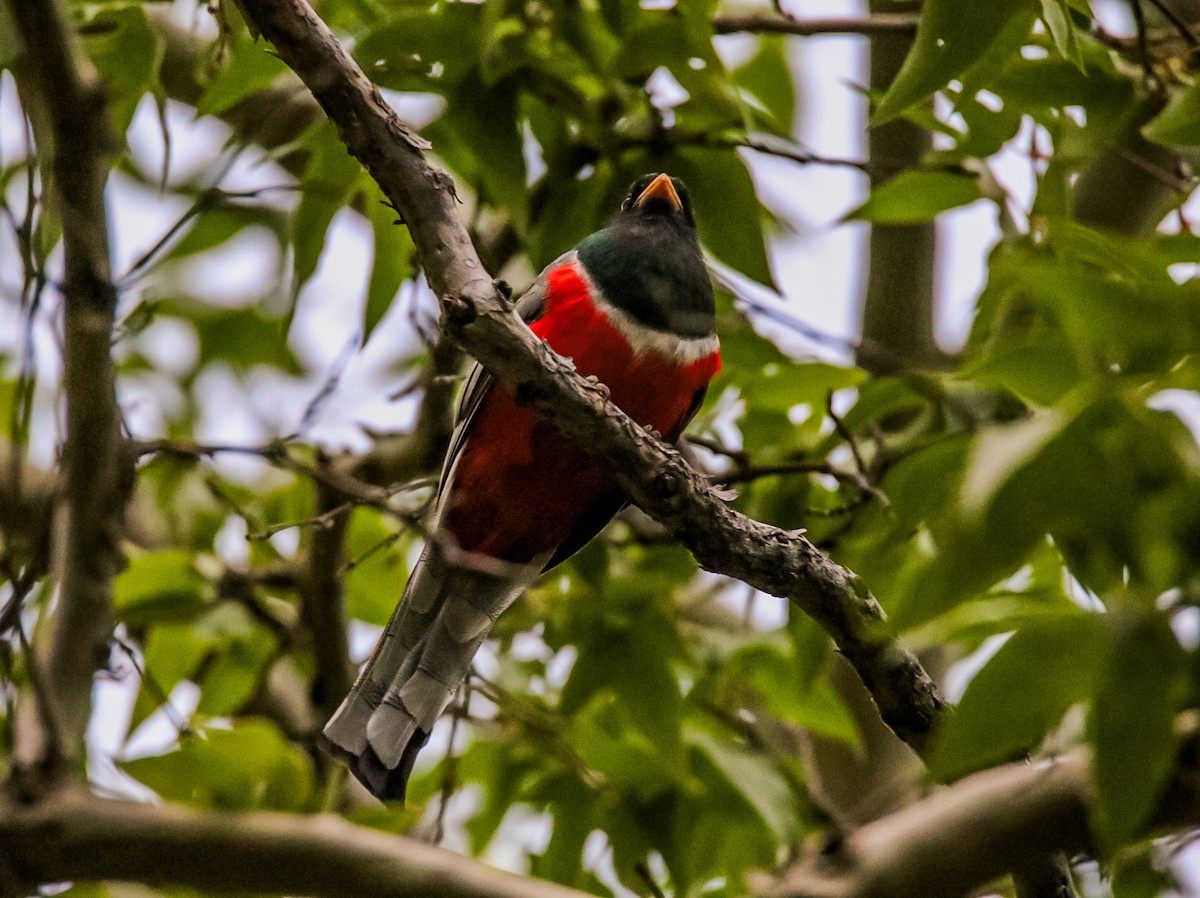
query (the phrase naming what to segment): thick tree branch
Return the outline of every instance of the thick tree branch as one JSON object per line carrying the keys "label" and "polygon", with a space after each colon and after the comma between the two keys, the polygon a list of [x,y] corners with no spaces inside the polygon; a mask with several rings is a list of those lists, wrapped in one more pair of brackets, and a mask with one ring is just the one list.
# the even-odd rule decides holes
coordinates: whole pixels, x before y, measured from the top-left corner
{"label": "thick tree branch", "polygon": [[774,33],[805,36],[855,34],[870,36],[895,33],[914,34],[920,17],[914,14],[899,13],[893,14],[883,13],[864,18],[815,18],[795,19],[769,15],[730,15],[713,17],[712,23],[714,34],[751,33]]}
{"label": "thick tree branch", "polygon": [[[828,850],[801,859],[778,880],[758,882],[759,892],[772,898],[958,898],[1014,870],[1019,887],[1036,886],[1038,895],[1070,894],[1069,878],[1061,865],[1056,869],[1050,864],[1065,855],[1094,854],[1097,845],[1089,824],[1089,805],[1093,798],[1088,752],[1082,748],[1055,759],[1008,765],[978,773],[886,817],[862,827]],[[1194,825],[1200,820],[1200,770],[1197,766],[1197,738],[1194,731],[1186,738],[1175,772],[1162,791],[1162,799],[1147,826],[1148,832]]]}
{"label": "thick tree branch", "polygon": [[587,898],[582,892],[543,881],[502,872],[456,854],[412,840],[354,826],[335,816],[304,817],[269,813],[243,814],[201,811],[174,806],[151,806],[97,798],[75,790],[62,790],[31,806],[0,796],[0,895],[27,895],[35,884],[47,882],[125,880],[157,886],[180,885],[207,892],[374,898]]}
{"label": "thick tree branch", "polygon": [[1025,864],[1048,849],[1060,848],[1072,852],[1088,848],[1087,802],[1091,794],[1086,756],[1080,751],[1050,763],[1009,765],[980,773],[860,829],[825,854],[804,859],[776,884],[761,889],[771,896],[817,898],[936,898],[962,895]]}
{"label": "thick tree branch", "polygon": [[65,301],[65,376],[67,428],[64,456],[67,521],[60,600],[49,648],[43,661],[47,695],[53,696],[55,707],[44,709],[62,742],[60,746],[23,744],[19,749],[22,763],[38,763],[60,751],[67,760],[81,759],[90,708],[91,685],[95,671],[106,663],[111,632],[111,580],[121,564],[119,548],[124,506],[132,480],[132,459],[124,450],[120,431],[110,350],[116,293],[111,280],[104,189],[114,146],[102,84],[90,66],[77,64],[75,47],[58,5],[50,0],[13,0],[11,7],[23,53],[24,88],[31,88],[49,121],[54,146],[40,149],[50,155],[50,193],[61,214],[66,271],[62,289]]}
{"label": "thick tree branch", "polygon": [[710,485],[673,449],[654,439],[609,402],[605,388],[578,377],[571,365],[534,336],[497,293],[458,218],[454,185],[446,174],[429,166],[421,153],[427,144],[402,123],[304,0],[242,0],[248,16],[307,85],[334,122],[344,142],[377,181],[406,221],[432,287],[443,303],[443,328],[521,399],[551,416],[557,426],[611,464],[632,500],[671,530],[706,569],[721,572],[775,595],[788,597],[823,625],[866,683],[888,724],[907,742],[921,743],[943,703],[914,656],[885,635],[881,608],[858,577],[826,558],[802,535],[751,520],[727,507]]}

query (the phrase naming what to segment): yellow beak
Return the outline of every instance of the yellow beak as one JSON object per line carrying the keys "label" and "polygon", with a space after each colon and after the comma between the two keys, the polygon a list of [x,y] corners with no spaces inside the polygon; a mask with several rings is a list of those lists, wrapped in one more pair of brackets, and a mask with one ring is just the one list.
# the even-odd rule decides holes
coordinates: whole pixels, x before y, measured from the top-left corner
{"label": "yellow beak", "polygon": [[635,200],[634,205],[640,206],[652,199],[663,199],[670,203],[676,211],[682,211],[683,205],[670,177],[665,172],[657,176]]}

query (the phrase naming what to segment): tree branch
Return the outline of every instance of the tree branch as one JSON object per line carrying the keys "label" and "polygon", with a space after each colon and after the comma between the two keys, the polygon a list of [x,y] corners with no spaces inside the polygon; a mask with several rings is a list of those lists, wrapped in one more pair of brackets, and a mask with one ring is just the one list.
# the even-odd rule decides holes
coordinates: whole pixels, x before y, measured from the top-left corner
{"label": "tree branch", "polygon": [[77,63],[76,49],[58,5],[50,0],[13,0],[11,6],[28,79],[22,85],[38,97],[50,123],[54,146],[41,148],[51,154],[51,194],[61,213],[66,272],[62,289],[65,301],[64,387],[67,407],[67,428],[64,455],[67,522],[60,602],[44,663],[47,686],[56,706],[50,709],[63,745],[45,745],[45,734],[18,747],[21,764],[41,764],[60,752],[67,761],[82,759],[93,675],[107,661],[111,631],[111,581],[121,563],[119,547],[125,501],[132,483],[132,463],[121,438],[110,349],[116,292],[111,280],[104,194],[110,159],[116,145],[109,124],[103,86],[91,65]]}
{"label": "tree branch", "polygon": [[925,799],[855,831],[832,850],[803,860],[774,885],[761,884],[761,891],[777,898],[885,898],[930,898],[960,896],[1055,848],[1073,852],[1089,848],[1087,806],[1091,791],[1086,755],[1081,751],[1052,762],[1014,764],[976,774]]}
{"label": "tree branch", "polygon": [[330,815],[308,817],[270,813],[238,814],[105,800],[68,788],[30,806],[0,795],[0,896],[29,894],[31,885],[47,882],[125,880],[157,886],[180,885],[207,892],[281,894],[302,896],[380,898],[586,898],[584,892],[495,870],[477,861],[409,839],[358,827]]}
{"label": "tree branch", "polygon": [[913,655],[885,635],[882,610],[857,576],[826,558],[803,535],[756,522],[727,507],[710,485],[672,448],[653,438],[610,403],[604,386],[582,379],[567,362],[534,336],[498,295],[457,216],[457,198],[450,177],[428,165],[421,152],[428,145],[402,123],[304,0],[242,0],[247,15],[306,84],[334,122],[349,150],[364,164],[407,223],[431,286],[443,303],[443,328],[519,398],[551,416],[556,426],[610,464],[632,501],[671,530],[704,568],[727,574],[773,595],[786,596],[821,623],[864,680],[890,727],[904,740],[920,745],[942,706],[941,698]]}
{"label": "tree branch", "polygon": [[[861,315],[863,340],[856,355],[857,364],[879,376],[912,367],[937,367],[943,358],[934,338],[933,316],[936,229],[933,221],[906,224],[871,224],[867,280]],[[911,121],[899,120],[868,130],[869,171],[872,190],[903,171],[917,167],[925,153],[932,149],[932,134]],[[913,32],[894,32],[871,41],[869,87],[874,91],[885,91],[896,78],[913,45]],[[921,5],[914,2],[898,3],[893,0],[871,0],[869,6],[873,11],[889,6],[916,9]]]}
{"label": "tree branch", "polygon": [[[316,512],[331,515],[328,523],[311,529],[307,573],[301,593],[301,615],[312,641],[315,667],[311,699],[318,718],[323,721],[331,716],[353,683],[353,670],[349,655],[348,625],[343,574],[344,548],[350,517],[341,493],[319,481],[316,485]],[[329,463],[323,459],[318,464],[325,468]]]}
{"label": "tree branch", "polygon": [[[1039,895],[1071,895],[1070,880],[1061,856],[1095,853],[1096,841],[1089,824],[1089,806],[1094,797],[1087,749],[1078,749],[1058,758],[1006,765],[976,774],[856,831],[830,849],[801,859],[776,881],[762,876],[757,885],[761,894],[780,898],[958,898],[1013,870],[1022,895],[1035,886]],[[1175,770],[1162,789],[1160,802],[1144,829],[1146,833],[1195,825],[1200,819],[1200,740],[1193,715],[1180,717],[1180,728],[1185,734]]]}
{"label": "tree branch", "polygon": [[767,15],[739,15],[715,16],[712,21],[714,34],[753,33],[771,33],[806,36],[856,34],[869,36],[900,33],[905,34],[915,33],[919,18],[916,14],[876,14],[866,18],[817,18],[796,19]]}

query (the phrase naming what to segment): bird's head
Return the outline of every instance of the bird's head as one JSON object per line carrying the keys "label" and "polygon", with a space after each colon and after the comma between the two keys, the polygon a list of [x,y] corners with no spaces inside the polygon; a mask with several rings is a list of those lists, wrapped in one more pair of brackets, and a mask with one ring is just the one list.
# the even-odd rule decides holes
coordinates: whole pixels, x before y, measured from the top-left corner
{"label": "bird's head", "polygon": [[682,181],[665,173],[648,173],[638,178],[632,185],[621,206],[621,217],[663,217],[675,220],[694,230],[695,223],[688,191]]}
{"label": "bird's head", "polygon": [[635,180],[619,210],[606,227],[582,240],[577,249],[580,262],[608,301],[649,327],[684,337],[703,337],[712,333],[714,325],[714,296],[699,244],[689,194],[682,181],[667,174],[650,173]]}

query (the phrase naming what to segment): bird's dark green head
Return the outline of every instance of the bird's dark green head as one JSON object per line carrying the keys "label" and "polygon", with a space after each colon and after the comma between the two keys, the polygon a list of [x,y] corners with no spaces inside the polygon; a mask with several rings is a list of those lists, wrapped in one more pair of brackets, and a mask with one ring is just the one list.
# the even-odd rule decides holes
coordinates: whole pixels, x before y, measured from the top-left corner
{"label": "bird's dark green head", "polygon": [[637,178],[608,226],[584,239],[578,247],[580,261],[607,300],[648,327],[686,337],[702,337],[714,332],[715,307],[712,289],[696,235],[695,221],[687,189],[683,182],[666,174],[653,173]]}
{"label": "bird's dark green head", "polygon": [[688,190],[680,179],[659,173],[649,173],[638,178],[632,185],[621,206],[621,212],[628,215],[641,216],[659,216],[683,221],[694,230],[695,222]]}

